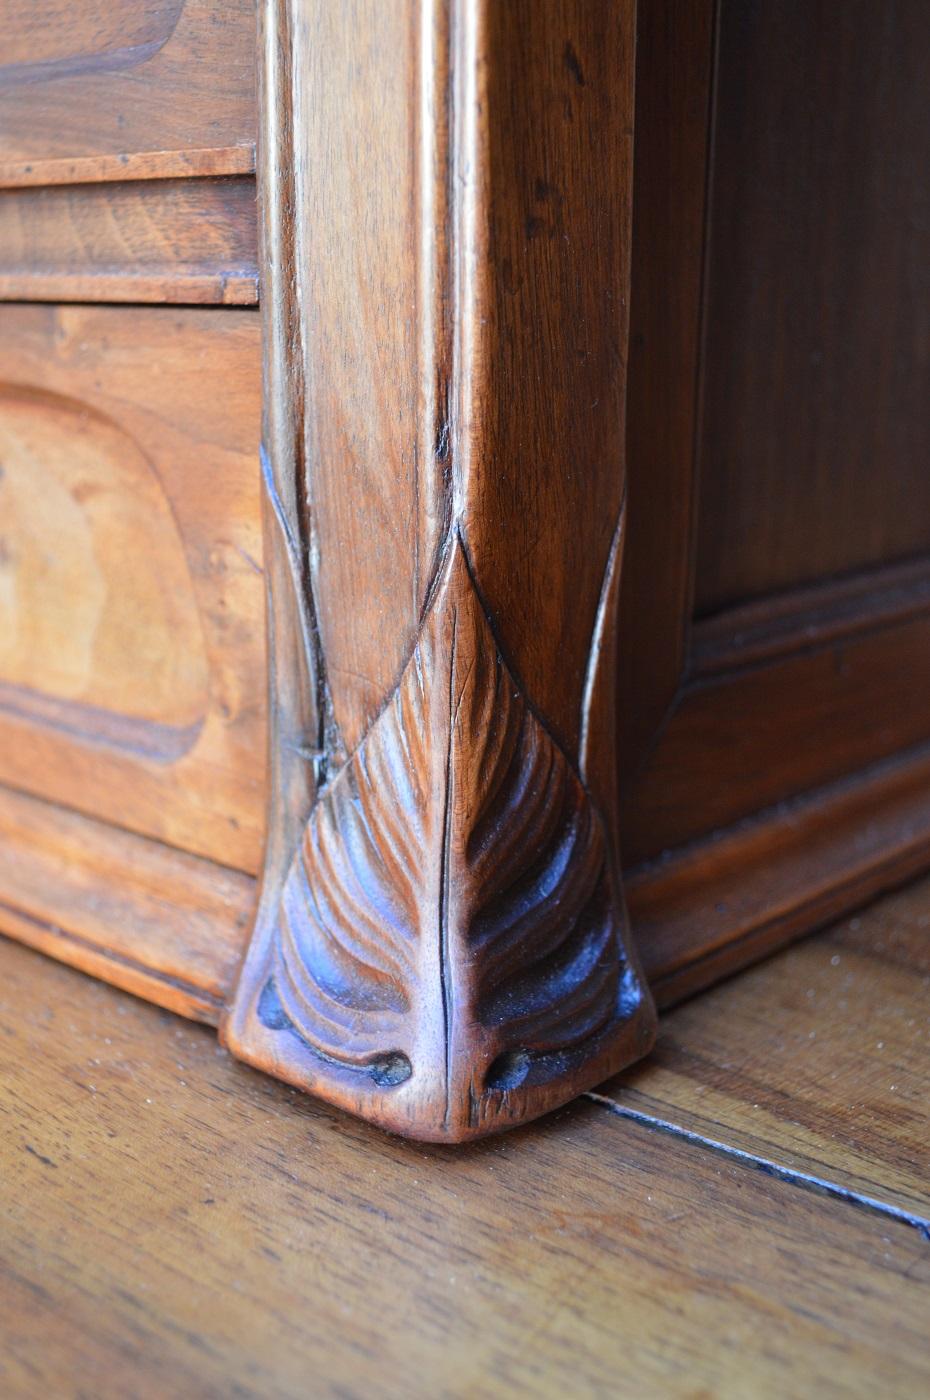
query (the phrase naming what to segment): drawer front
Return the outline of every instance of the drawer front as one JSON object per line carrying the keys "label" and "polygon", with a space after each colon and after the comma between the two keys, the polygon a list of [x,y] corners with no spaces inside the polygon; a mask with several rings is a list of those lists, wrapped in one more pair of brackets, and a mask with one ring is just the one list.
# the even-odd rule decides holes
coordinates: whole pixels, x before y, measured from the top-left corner
{"label": "drawer front", "polygon": [[265,673],[262,567],[257,455],[260,408],[259,325],[257,312],[244,310],[5,305],[0,314],[0,783],[245,871],[257,869],[262,838],[265,748]]}
{"label": "drawer front", "polygon": [[167,174],[241,172],[252,168],[255,127],[255,0],[0,0],[0,183],[45,183],[50,179],[106,178],[109,165],[119,174],[140,173],[138,157],[161,153]]}
{"label": "drawer front", "polygon": [[209,179],[159,179],[0,190],[0,300],[13,300],[255,304],[257,300],[257,223],[254,179],[240,176]]}

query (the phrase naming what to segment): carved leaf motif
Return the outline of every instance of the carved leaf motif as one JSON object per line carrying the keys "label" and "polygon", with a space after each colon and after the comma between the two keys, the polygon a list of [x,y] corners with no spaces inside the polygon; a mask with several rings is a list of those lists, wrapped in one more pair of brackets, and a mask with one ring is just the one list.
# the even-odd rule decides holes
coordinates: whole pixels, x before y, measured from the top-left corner
{"label": "carved leaf motif", "polygon": [[447,1101],[472,1101],[487,1089],[486,1072],[503,1057],[537,1080],[557,1071],[573,1047],[595,1036],[617,1017],[623,969],[603,825],[568,759],[532,712],[501,657],[460,544],[455,541],[400,684],[350,760],[317,800],[283,889],[272,976],[276,996],[287,1021],[320,1056],[363,1069],[399,1055],[443,1088]]}

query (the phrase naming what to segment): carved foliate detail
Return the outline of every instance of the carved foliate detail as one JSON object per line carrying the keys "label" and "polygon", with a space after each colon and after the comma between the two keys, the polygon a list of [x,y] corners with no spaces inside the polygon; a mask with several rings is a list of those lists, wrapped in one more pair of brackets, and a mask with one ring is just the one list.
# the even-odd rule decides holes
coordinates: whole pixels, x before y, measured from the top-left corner
{"label": "carved foliate detail", "polygon": [[527,1099],[548,1100],[579,1062],[609,1051],[640,1008],[643,991],[625,957],[608,840],[602,821],[569,760],[529,707],[498,647],[457,537],[447,555],[412,654],[393,694],[353,755],[318,797],[283,884],[254,1015],[299,1083],[333,1080],[388,1125],[401,1127],[414,1101],[419,1136],[460,1139],[525,1115]]}
{"label": "carved foliate detail", "polygon": [[[269,818],[259,912],[222,1035],[239,1057],[379,1124],[414,1137],[455,1142],[542,1115],[647,1051],[656,1018],[626,926],[616,849],[615,652],[624,488],[623,381],[630,229],[634,0],[602,7],[572,0],[549,15],[530,3],[331,4],[328,0],[263,0],[260,169],[263,250],[265,523],[271,660]],[[584,150],[608,151],[611,159],[584,163]]]}

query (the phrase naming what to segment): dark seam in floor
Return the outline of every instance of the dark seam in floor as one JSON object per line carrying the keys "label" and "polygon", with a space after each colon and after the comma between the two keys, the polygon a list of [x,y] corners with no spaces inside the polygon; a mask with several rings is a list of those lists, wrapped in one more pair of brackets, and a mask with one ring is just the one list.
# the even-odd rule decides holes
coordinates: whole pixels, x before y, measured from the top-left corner
{"label": "dark seam in floor", "polygon": [[926,1242],[930,1243],[930,1220],[842,1185],[781,1164],[630,1107],[625,1106],[604,1095],[589,1091],[581,1096],[620,1117],[711,1151],[791,1185],[827,1196],[905,1225],[916,1230]]}

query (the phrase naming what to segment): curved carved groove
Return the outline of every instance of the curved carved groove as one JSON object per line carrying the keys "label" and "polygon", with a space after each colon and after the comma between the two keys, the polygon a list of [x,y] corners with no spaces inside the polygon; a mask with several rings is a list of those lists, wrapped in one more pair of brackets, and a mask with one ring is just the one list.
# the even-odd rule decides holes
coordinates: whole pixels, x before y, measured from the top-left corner
{"label": "curved carved groove", "polygon": [[417,1131],[422,1136],[459,1138],[491,1129],[516,1114],[515,1092],[549,1100],[568,1071],[607,1047],[640,1010],[643,992],[625,957],[605,829],[573,766],[527,704],[499,652],[458,538],[454,539],[415,647],[396,689],[353,755],[317,800],[281,891],[257,1019],[278,1038],[278,1064],[296,1054],[289,1078],[319,1090],[319,1078],[336,1074],[357,1094],[386,1098],[375,1115],[395,1126],[409,1099],[417,1103]]}
{"label": "curved carved groove", "polygon": [[[344,7],[317,0],[263,0],[262,193],[272,741],[268,839],[257,920],[223,1036],[241,1058],[394,1131],[453,1142],[540,1116],[646,1052],[655,1030],[654,1010],[626,927],[616,846],[614,639],[623,529],[623,374],[629,268],[634,4],[569,0],[543,15],[531,0],[432,0]],[[612,159],[585,164],[580,153],[598,148]]]}

